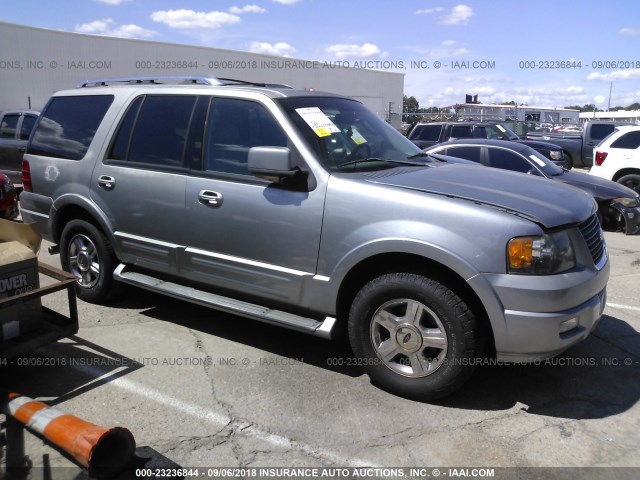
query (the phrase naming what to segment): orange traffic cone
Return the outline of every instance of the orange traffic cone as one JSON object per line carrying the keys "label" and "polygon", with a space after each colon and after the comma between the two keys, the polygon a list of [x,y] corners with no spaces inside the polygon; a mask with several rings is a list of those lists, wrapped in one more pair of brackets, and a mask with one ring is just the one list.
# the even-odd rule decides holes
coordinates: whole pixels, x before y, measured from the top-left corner
{"label": "orange traffic cone", "polygon": [[132,459],[135,451],[135,440],[130,431],[125,428],[119,427],[108,429],[85,421],[77,417],[65,413],[46,404],[15,393],[9,393],[3,406],[4,412],[22,423],[28,428],[39,434],[56,446],[71,455],[76,461],[89,470],[90,475],[101,477],[114,476],[126,467]]}

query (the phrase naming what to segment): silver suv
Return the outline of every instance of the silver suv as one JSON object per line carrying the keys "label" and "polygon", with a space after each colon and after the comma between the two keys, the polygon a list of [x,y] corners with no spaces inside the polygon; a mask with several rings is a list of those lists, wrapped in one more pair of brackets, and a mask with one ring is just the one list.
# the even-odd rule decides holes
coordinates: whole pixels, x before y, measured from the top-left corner
{"label": "silver suv", "polygon": [[98,80],[54,95],[44,109],[24,156],[21,204],[24,220],[35,222],[44,237],[59,245],[63,267],[77,276],[78,297],[91,302],[105,302],[119,281],[188,301],[327,338],[345,328],[354,353],[352,364],[360,365],[377,385],[403,396],[424,400],[445,396],[460,386],[487,352],[502,361],[523,362],[552,357],[588,336],[602,315],[609,272],[608,257],[593,198],[580,191],[539,178],[477,166],[450,164],[431,158],[357,101],[331,94],[296,90],[281,86],[192,77],[188,78]]}

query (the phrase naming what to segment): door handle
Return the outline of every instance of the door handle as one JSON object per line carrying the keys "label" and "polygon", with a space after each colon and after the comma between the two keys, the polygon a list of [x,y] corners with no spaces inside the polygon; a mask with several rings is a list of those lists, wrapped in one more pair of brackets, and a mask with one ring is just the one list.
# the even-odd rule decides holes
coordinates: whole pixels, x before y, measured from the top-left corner
{"label": "door handle", "polygon": [[223,202],[223,198],[222,194],[213,191],[205,190],[201,190],[198,195],[199,202],[207,206],[216,207],[220,207]]}
{"label": "door handle", "polygon": [[116,181],[114,177],[109,176],[105,175],[101,175],[98,179],[98,185],[102,188],[106,190],[113,190],[115,186]]}

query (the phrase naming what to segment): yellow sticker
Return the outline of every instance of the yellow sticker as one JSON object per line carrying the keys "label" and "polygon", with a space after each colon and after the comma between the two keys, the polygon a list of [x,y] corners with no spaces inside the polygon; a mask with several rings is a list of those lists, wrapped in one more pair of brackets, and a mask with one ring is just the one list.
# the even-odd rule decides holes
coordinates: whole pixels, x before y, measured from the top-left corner
{"label": "yellow sticker", "polygon": [[359,145],[365,143],[367,143],[367,141],[360,133],[357,129],[353,128],[352,131],[352,135],[351,137],[354,142]]}
{"label": "yellow sticker", "polygon": [[322,137],[329,136],[332,134],[330,130],[327,128],[321,127],[319,128],[315,128],[314,130],[318,137]]}

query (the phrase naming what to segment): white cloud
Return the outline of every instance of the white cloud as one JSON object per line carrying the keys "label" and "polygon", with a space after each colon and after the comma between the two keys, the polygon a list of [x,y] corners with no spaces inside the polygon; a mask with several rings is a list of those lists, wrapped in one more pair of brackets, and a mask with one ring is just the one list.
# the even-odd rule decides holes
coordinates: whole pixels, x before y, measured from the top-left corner
{"label": "white cloud", "polygon": [[108,5],[112,5],[116,6],[126,2],[130,1],[132,0],[93,0],[99,3],[103,3]]}
{"label": "white cloud", "polygon": [[156,32],[136,25],[130,24],[117,26],[111,18],[106,19],[96,20],[95,21],[83,24],[76,25],[74,29],[75,32],[79,33],[128,38],[150,38],[158,34]]}
{"label": "white cloud", "polygon": [[325,52],[331,54],[340,59],[349,58],[367,58],[376,56],[383,57],[387,56],[387,54],[382,52],[378,46],[370,43],[365,43],[361,45],[351,44],[337,44],[326,47]]}
{"label": "white cloud", "polygon": [[429,14],[436,13],[444,11],[444,8],[442,7],[437,7],[433,8],[425,9],[420,9],[415,12],[417,14]]}
{"label": "white cloud", "polygon": [[587,80],[604,81],[612,81],[635,80],[640,80],[640,69],[634,69],[630,70],[617,70],[610,73],[605,73],[595,72],[588,75]]}
{"label": "white cloud", "polygon": [[283,42],[281,42],[274,44],[270,44],[266,42],[252,42],[249,50],[253,53],[266,54],[279,56],[283,56],[287,57],[295,53],[295,48],[288,44]]}
{"label": "white cloud", "polygon": [[449,46],[454,45],[457,43],[455,40],[446,40],[442,42],[441,45],[445,46]]}
{"label": "white cloud", "polygon": [[229,8],[229,13],[240,15],[246,13],[263,13],[267,12],[267,10],[257,5],[246,5],[242,7],[233,6]]}
{"label": "white cloud", "polygon": [[301,1],[303,0],[272,0],[276,3],[278,3],[286,5],[292,5]]}
{"label": "white cloud", "polygon": [[181,9],[177,10],[159,11],[151,13],[151,19],[156,22],[167,24],[170,28],[185,29],[197,28],[204,29],[216,29],[226,25],[234,24],[241,21],[240,17],[229,13],[217,11],[203,12],[197,12],[192,10]]}
{"label": "white cloud", "polygon": [[622,28],[619,32],[620,34],[630,36],[640,36],[640,28]]}
{"label": "white cloud", "polygon": [[457,5],[447,14],[441,18],[440,23],[446,25],[466,25],[470,17],[474,15],[473,9],[466,5]]}
{"label": "white cloud", "polygon": [[594,100],[595,104],[603,104],[607,99],[607,97],[600,95],[596,96],[595,95]]}

